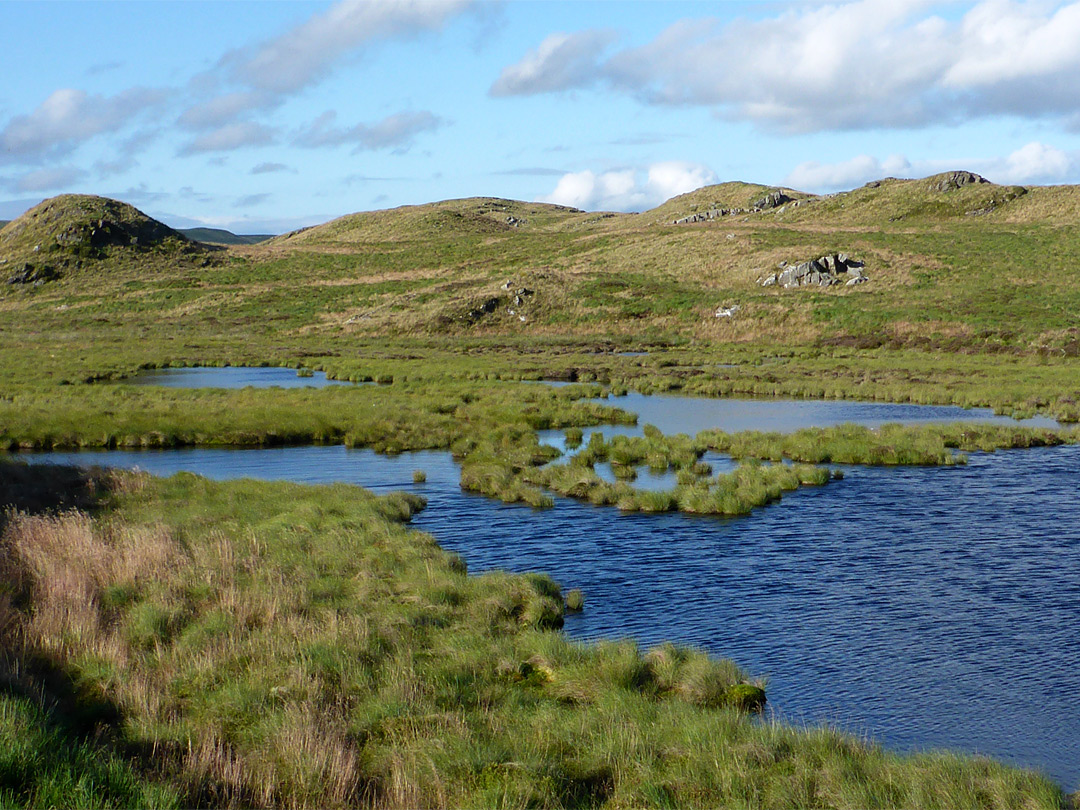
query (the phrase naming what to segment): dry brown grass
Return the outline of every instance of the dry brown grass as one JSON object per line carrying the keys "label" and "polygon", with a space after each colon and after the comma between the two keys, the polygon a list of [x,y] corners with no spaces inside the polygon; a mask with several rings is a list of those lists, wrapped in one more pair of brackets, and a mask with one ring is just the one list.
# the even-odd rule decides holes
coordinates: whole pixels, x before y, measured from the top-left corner
{"label": "dry brown grass", "polygon": [[71,511],[57,515],[32,516],[22,513],[10,513],[4,532],[5,571],[18,573],[23,587],[29,589],[34,608],[23,624],[24,640],[39,651],[61,657],[90,650],[122,666],[127,663],[126,646],[109,625],[101,595],[107,587],[120,583],[135,586],[152,579],[164,568],[179,564],[183,553],[171,532],[163,527],[135,528],[96,523],[83,512]]}

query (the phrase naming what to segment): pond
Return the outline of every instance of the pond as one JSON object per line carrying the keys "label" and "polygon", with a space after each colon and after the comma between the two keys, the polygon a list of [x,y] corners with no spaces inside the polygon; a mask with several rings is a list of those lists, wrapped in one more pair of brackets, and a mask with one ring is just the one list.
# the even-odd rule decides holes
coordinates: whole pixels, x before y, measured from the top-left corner
{"label": "pond", "polygon": [[[669,639],[733,658],[754,675],[768,677],[769,707],[785,722],[828,722],[900,750],[948,747],[1043,769],[1070,791],[1080,786],[1080,641],[1075,631],[1080,595],[1080,507],[1075,472],[1080,464],[1080,446],[971,455],[968,465],[948,468],[845,468],[845,479],[787,494],[782,501],[735,519],[633,514],[558,498],[553,509],[538,511],[461,492],[457,466],[446,451],[380,456],[370,451],[329,446],[234,450],[221,449],[39,454],[57,463],[132,465],[161,475],[187,469],[216,479],[246,476],[311,482],[348,481],[379,491],[403,489],[427,496],[429,504],[413,523],[465,557],[473,572],[496,568],[546,571],[563,585],[585,591],[586,610],[567,617],[566,632],[574,638],[633,637],[645,646]],[[640,419],[675,433],[664,420],[679,412],[689,433],[706,426],[731,430],[757,412],[761,429],[789,429],[811,423],[953,420],[958,416],[997,420],[992,414],[913,406],[842,402],[795,402],[789,412],[775,402],[633,397],[608,400],[629,410],[657,409]],[[735,416],[727,423],[714,421],[726,406]],[[424,470],[427,482],[413,484],[412,471]],[[647,470],[636,484],[649,485]]]}
{"label": "pond", "polygon": [[328,379],[325,372],[319,371],[311,372],[311,376],[300,376],[296,369],[277,367],[185,367],[181,368],[153,369],[144,370],[133,376],[120,380],[122,384],[141,386],[157,386],[181,388],[222,388],[235,389],[249,387],[279,387],[284,388],[317,387],[355,384],[345,381]]}

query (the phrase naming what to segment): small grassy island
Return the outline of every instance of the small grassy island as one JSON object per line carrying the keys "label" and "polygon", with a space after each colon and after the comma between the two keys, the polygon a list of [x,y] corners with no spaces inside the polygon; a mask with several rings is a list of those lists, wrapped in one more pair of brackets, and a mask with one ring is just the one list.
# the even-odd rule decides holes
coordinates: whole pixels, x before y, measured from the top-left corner
{"label": "small grassy island", "polygon": [[[452,452],[464,491],[545,510],[562,497],[624,512],[679,512],[739,519],[801,487],[837,487],[838,465],[960,466],[968,453],[1078,443],[1080,412],[1080,187],[1003,187],[958,171],[919,180],[886,180],[828,197],[737,182],[705,187],[640,214],[601,213],[484,197],[357,214],[269,239],[179,233],[116,200],[69,194],[45,202],[0,229],[0,557],[0,805],[18,807],[742,807],[1065,808],[1078,802],[1044,774],[952,751],[904,755],[835,729],[790,726],[768,715],[768,682],[734,663],[676,643],[574,642],[561,631],[565,616],[593,607],[593,597],[540,573],[468,572],[467,561],[408,524],[426,503],[405,491],[377,496],[357,486],[233,480],[25,463],[29,450],[340,445],[390,454],[426,449]],[[637,421],[618,401],[628,391],[707,397],[782,397],[977,406],[1018,417],[1053,416],[1060,428],[964,424],[669,435],[646,425],[641,436],[585,437],[585,428]],[[364,384],[305,388],[188,389],[124,384],[142,369],[276,365]],[[652,493],[634,483],[640,466],[676,476],[671,490]],[[562,430],[568,455],[540,442],[538,430]],[[709,452],[732,456],[734,471],[716,473],[703,458]],[[432,471],[414,464],[407,474],[423,493]]]}

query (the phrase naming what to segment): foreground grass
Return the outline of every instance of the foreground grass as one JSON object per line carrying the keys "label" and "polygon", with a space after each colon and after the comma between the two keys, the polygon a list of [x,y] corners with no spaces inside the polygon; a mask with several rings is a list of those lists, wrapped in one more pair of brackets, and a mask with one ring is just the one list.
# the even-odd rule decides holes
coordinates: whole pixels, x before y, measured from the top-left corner
{"label": "foreground grass", "polygon": [[[547,577],[498,573],[469,576],[462,561],[406,525],[418,499],[399,494],[378,498],[349,486],[317,487],[246,481],[214,483],[186,473],[162,480],[132,473],[82,479],[88,511],[48,512],[49,498],[8,497],[39,514],[8,512],[0,546],[3,576],[0,614],[8,695],[0,705],[0,740],[10,740],[0,763],[0,797],[7,806],[115,806],[624,807],[1061,807],[1062,792],[1047,779],[988,761],[937,753],[903,758],[832,730],[795,730],[754,718],[762,694],[734,664],[668,644],[643,653],[632,643],[571,644],[560,632],[563,597]],[[47,490],[16,464],[8,476]]]}

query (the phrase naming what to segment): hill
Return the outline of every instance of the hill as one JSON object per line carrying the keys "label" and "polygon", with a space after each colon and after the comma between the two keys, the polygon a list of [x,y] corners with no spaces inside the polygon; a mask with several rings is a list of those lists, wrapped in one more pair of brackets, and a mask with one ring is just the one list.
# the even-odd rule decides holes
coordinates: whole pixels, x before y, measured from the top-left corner
{"label": "hill", "polygon": [[125,263],[134,257],[171,259],[181,255],[204,253],[206,249],[195,244],[182,234],[123,202],[98,196],[67,194],[46,200],[4,226],[0,233],[0,267],[13,271],[8,283],[40,283],[58,278],[69,270],[100,263],[109,259]]}
{"label": "hill", "polygon": [[224,229],[198,227],[177,230],[189,239],[205,244],[220,245],[246,245],[257,244],[274,238],[274,234],[239,235]]}
{"label": "hill", "polygon": [[495,236],[551,228],[585,213],[577,209],[542,203],[531,203],[495,198],[469,198],[346,215],[324,224],[285,234],[270,241],[271,245],[313,247],[319,245],[345,245],[366,242],[382,242],[432,240],[449,241],[460,237]]}
{"label": "hill", "polygon": [[778,218],[786,222],[815,223],[834,226],[865,225],[904,221],[930,221],[1001,214],[1016,207],[1011,204],[1027,195],[1029,190],[1022,186],[1004,186],[995,184],[976,174],[964,171],[951,171],[920,179],[904,180],[889,178],[871,182],[858,189],[826,195],[815,195],[786,188],[768,187],[742,183],[727,183],[703,188],[674,198],[642,215],[663,222],[676,222],[698,219],[720,219],[743,215],[758,215],[762,218]]}

